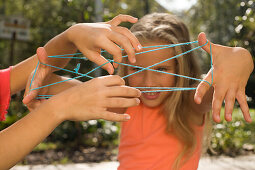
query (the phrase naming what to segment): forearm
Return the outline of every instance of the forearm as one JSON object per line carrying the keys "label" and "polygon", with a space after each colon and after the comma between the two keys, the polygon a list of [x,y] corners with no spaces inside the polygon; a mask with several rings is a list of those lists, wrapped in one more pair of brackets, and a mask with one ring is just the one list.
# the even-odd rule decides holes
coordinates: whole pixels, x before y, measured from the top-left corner
{"label": "forearm", "polygon": [[11,95],[16,93],[22,90],[26,87],[26,85],[28,78],[33,70],[34,70],[38,62],[38,60],[36,56],[35,55],[23,61],[12,67],[10,77],[10,85]]}
{"label": "forearm", "polygon": [[[11,94],[14,94],[22,90],[26,87],[27,80],[31,73],[35,68],[38,63],[38,59],[35,55],[25,60],[14,66],[13,67],[11,71],[10,84]],[[67,36],[69,29],[58,35],[49,41],[45,46],[45,48],[48,54],[49,55],[68,54],[76,52],[77,48],[70,42]],[[51,60],[51,65],[53,65],[56,63],[59,67],[64,66],[68,63],[69,59],[55,59],[55,58]]]}
{"label": "forearm", "polygon": [[60,117],[55,114],[52,109],[54,106],[49,105],[49,102],[46,102],[36,110],[33,111],[23,118],[11,126],[7,128],[0,132],[0,161],[1,159],[0,169],[9,169],[22,159],[26,155],[37,145],[51,133],[62,121]]}
{"label": "forearm", "polygon": [[[44,47],[46,49],[47,53],[49,56],[53,55],[57,55],[70,54],[75,53],[77,51],[77,47],[69,40],[69,36],[70,28],[65,31],[51,39]],[[62,59],[57,62],[64,60]]]}

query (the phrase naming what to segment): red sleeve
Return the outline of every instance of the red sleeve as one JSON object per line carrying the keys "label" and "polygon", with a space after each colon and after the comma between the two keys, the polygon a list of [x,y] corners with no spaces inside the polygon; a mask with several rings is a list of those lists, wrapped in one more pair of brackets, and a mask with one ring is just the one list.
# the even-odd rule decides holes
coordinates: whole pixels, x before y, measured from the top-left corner
{"label": "red sleeve", "polygon": [[9,108],[10,98],[10,73],[11,67],[7,68],[9,69],[0,70],[0,121],[1,121],[5,120],[5,116],[7,112],[8,106]]}

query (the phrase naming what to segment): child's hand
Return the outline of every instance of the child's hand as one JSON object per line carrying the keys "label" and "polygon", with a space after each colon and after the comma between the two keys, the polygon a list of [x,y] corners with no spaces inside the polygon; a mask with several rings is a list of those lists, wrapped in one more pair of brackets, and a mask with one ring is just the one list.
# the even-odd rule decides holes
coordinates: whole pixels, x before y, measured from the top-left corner
{"label": "child's hand", "polygon": [[114,108],[125,108],[138,105],[140,101],[139,101],[138,97],[140,97],[141,93],[140,91],[132,87],[124,86],[125,83],[123,79],[116,75],[110,76],[99,77],[81,84],[73,87],[65,91],[54,96],[46,102],[51,102],[52,108],[54,108],[53,112],[63,121],[65,120],[84,121],[92,119],[103,119],[113,121],[126,121],[131,118],[126,114],[119,114],[108,111],[107,109]]}
{"label": "child's hand", "polygon": [[[48,90],[48,87],[46,87],[36,90],[31,90],[42,86],[44,82],[48,76],[51,72],[51,71],[47,66],[40,64],[39,64],[36,71],[36,74],[34,74],[35,70],[31,73],[30,77],[27,82],[27,85],[25,90],[23,102],[30,110],[35,107],[38,106],[41,102],[41,100],[38,100],[34,99],[38,96],[39,92],[41,94],[47,94]],[[49,63],[47,54],[44,48],[43,47],[39,47],[37,50],[37,56],[39,61],[43,63]],[[32,84],[31,81],[32,77],[33,79]],[[30,84],[31,82],[31,86]]]}
{"label": "child's hand", "polygon": [[[99,65],[109,62],[101,55],[101,49],[104,49],[113,55],[115,61],[121,62],[122,56],[121,48],[115,44],[122,46],[128,55],[130,62],[135,62],[135,50],[137,51],[141,49],[141,45],[135,36],[126,28],[118,26],[121,22],[129,22],[133,23],[137,22],[137,19],[131,16],[127,15],[118,15],[118,16],[109,21],[104,23],[78,24],[71,27],[67,30],[61,34],[57,36],[47,43],[44,48],[38,48],[37,51],[37,56],[40,62],[43,63],[56,66],[62,68],[66,66],[70,59],[62,59],[48,58],[45,49],[47,50],[48,54],[59,54],[76,51],[77,48],[90,60],[94,62]],[[45,78],[52,72],[56,70],[51,67],[45,66],[40,64],[31,87],[33,89],[41,86]],[[25,105],[30,102],[38,95],[39,91],[37,90],[32,90],[25,97],[23,101]],[[107,70],[109,74],[113,74],[114,70],[112,65],[113,64],[109,63],[101,67]],[[114,66],[117,67],[117,64]]]}
{"label": "child's hand", "polygon": [[[220,122],[220,113],[223,100],[225,100],[225,118],[228,122],[232,120],[232,115],[235,99],[237,100],[243,113],[244,117],[247,122],[252,122],[249,112],[249,108],[246,100],[245,91],[245,87],[247,83],[249,77],[254,68],[253,63],[252,57],[248,50],[238,47],[228,47],[219,45],[208,42],[208,44],[202,48],[208,53],[210,53],[210,43],[212,48],[213,70],[213,83],[214,91],[212,105],[213,118],[215,122]],[[205,94],[209,89],[209,85],[205,82],[201,82],[198,86],[195,94],[194,99],[197,104],[200,104]],[[199,45],[202,45],[206,43],[206,37],[204,33],[200,33],[198,37]],[[211,83],[212,79],[212,74],[211,69],[204,79]]]}
{"label": "child's hand", "polygon": [[[138,51],[142,49],[142,47],[138,40],[131,32],[131,31],[124,27],[118,26],[121,22],[129,22],[133,23],[137,22],[137,18],[127,15],[119,15],[109,21],[104,23],[85,23],[77,24],[71,27],[67,31],[67,36],[70,41],[90,60],[94,62],[99,65],[109,62],[101,55],[101,48],[112,54],[115,61],[121,62],[122,58],[122,52],[120,46],[124,49],[128,56],[130,62],[133,63],[135,62],[135,51]],[[111,64],[109,63],[102,67],[110,73],[108,74],[113,74],[114,70]],[[117,67],[116,63],[113,64]]]}

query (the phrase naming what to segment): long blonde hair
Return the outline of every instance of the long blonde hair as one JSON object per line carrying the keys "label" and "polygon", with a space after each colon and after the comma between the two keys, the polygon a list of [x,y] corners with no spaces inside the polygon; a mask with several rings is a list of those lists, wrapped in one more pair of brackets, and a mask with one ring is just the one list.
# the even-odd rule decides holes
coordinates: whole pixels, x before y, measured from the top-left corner
{"label": "long blonde hair", "polygon": [[[195,149],[197,144],[195,132],[192,126],[189,121],[190,108],[191,104],[190,92],[186,91],[173,91],[166,99],[163,104],[162,113],[165,114],[167,126],[166,130],[168,133],[175,134],[182,144],[183,148],[176,159],[174,164],[172,168],[179,169],[180,165],[186,161],[192,154]],[[184,23],[177,18],[173,15],[166,13],[153,13],[144,16],[135,24],[130,29],[140,41],[145,41],[143,42],[151,41],[162,42],[170,44],[176,44],[186,42],[190,42],[188,30]],[[201,74],[197,60],[192,52],[184,55],[180,57],[176,58],[176,74],[190,76],[188,77],[200,78]],[[193,86],[198,83],[193,80],[180,77],[176,77],[176,87],[189,87]],[[191,49],[191,45],[184,45],[180,46],[174,47],[174,56],[182,53]],[[126,74],[126,67],[120,67],[119,74],[124,75]],[[205,119],[206,122],[209,119]]]}

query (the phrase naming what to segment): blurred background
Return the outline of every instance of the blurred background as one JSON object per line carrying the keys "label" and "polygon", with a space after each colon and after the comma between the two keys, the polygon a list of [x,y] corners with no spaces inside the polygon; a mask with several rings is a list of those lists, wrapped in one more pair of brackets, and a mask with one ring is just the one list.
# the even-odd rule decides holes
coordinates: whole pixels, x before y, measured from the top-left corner
{"label": "blurred background", "polygon": [[[52,38],[65,30],[74,24],[84,22],[96,22],[107,21],[119,14],[128,14],[140,18],[148,13],[157,12],[168,12],[176,15],[185,22],[189,29],[191,34],[191,41],[196,40],[198,33],[202,31],[206,33],[209,40],[223,45],[244,47],[250,51],[253,56],[255,56],[255,0],[233,0],[229,1],[225,0],[218,1],[206,0],[52,0],[48,1],[42,0],[0,0],[0,69],[6,68],[19,62],[33,55],[38,47],[43,45]],[[92,120],[85,122],[71,122],[67,121],[63,123],[45,140],[35,148],[33,152],[24,159],[20,164],[45,164],[79,162],[99,162],[109,160],[116,160],[117,149],[118,145],[119,125],[120,124],[101,120]],[[224,121],[219,124],[213,124],[213,128],[211,146],[214,152],[208,150],[206,153],[212,156],[225,155],[234,156],[241,155],[254,154],[255,138],[255,113],[254,109],[255,105],[255,74],[253,72],[247,85],[246,92],[250,108],[250,112],[254,121],[250,124],[246,124],[237,103],[233,115],[233,121],[228,123]],[[7,116],[6,121],[0,123],[0,130],[9,126],[27,114],[28,110],[21,104],[23,93],[14,95]],[[209,57],[204,53],[198,52],[203,62],[202,66],[204,70],[209,70]],[[91,63],[85,61],[79,71],[85,73],[93,67]],[[75,60],[66,67],[73,69],[79,61]],[[131,24],[125,23],[121,25],[130,28]],[[101,74],[106,74],[103,70]]]}

